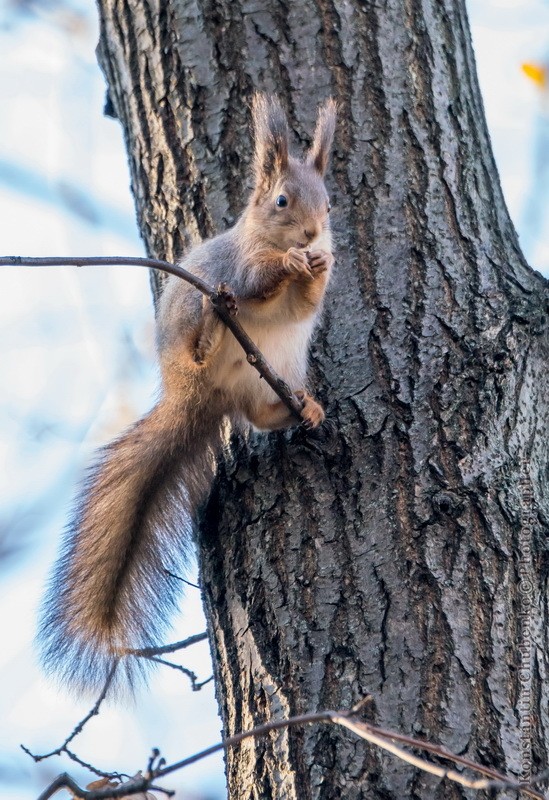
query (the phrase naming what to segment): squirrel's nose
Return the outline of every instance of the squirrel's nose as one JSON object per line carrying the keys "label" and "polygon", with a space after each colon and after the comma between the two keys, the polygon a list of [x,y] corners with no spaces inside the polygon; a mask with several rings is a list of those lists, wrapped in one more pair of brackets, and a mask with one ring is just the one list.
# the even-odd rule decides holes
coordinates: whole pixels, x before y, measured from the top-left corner
{"label": "squirrel's nose", "polygon": [[304,234],[308,242],[312,241],[316,236],[317,235],[317,231],[315,228],[314,230],[308,229],[310,230],[304,229]]}

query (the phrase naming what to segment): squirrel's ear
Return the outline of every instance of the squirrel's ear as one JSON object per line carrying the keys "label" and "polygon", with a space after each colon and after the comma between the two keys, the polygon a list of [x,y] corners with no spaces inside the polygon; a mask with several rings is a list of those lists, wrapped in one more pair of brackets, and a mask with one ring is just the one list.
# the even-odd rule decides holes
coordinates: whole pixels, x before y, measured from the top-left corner
{"label": "squirrel's ear", "polygon": [[270,186],[282,172],[286,170],[288,162],[289,132],[286,116],[277,98],[260,93],[256,93],[253,98],[252,111],[255,140],[255,150],[254,159],[256,178],[256,184]]}
{"label": "squirrel's ear", "polygon": [[332,147],[335,129],[337,112],[337,103],[333,98],[329,98],[319,109],[315,131],[312,144],[307,157],[307,163],[313,166],[323,177],[327,168]]}

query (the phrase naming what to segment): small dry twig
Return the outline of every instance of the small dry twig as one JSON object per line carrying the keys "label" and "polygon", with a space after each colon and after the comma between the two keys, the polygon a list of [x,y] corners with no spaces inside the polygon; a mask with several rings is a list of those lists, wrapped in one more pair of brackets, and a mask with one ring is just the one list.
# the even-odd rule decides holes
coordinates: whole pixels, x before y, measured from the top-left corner
{"label": "small dry twig", "polygon": [[196,589],[200,589],[200,586],[166,569],[165,568],[165,573],[169,576],[191,587]]}
{"label": "small dry twig", "polygon": [[154,656],[145,656],[146,659],[155,663],[162,664],[180,672],[189,678],[192,690],[196,692],[213,679],[213,675],[203,681],[199,681],[195,673],[186,667],[164,659]]}
{"label": "small dry twig", "polygon": [[190,646],[205,640],[209,637],[206,631],[202,633],[193,635],[184,640],[170,644],[160,646],[137,649],[128,649],[124,652],[127,655],[146,657],[156,656],[168,653],[172,653]]}
{"label": "small dry twig", "polygon": [[107,773],[96,768],[78,757],[73,751],[68,748],[69,743],[77,737],[91,718],[98,715],[101,706],[106,696],[114,676],[119,661],[115,661],[101,692],[93,707],[83,719],[77,724],[73,730],[61,745],[56,749],[48,753],[42,754],[34,754],[25,745],[20,745],[22,750],[26,753],[37,763],[41,761],[57,755],[65,754],[73,761],[83,767],[88,769],[99,777],[120,779],[128,776],[121,773]]}
{"label": "small dry twig", "polygon": [[[24,745],[20,745],[22,750],[26,753],[37,763],[54,756],[64,754],[73,761],[101,778],[121,780],[123,778],[130,778],[128,774],[113,772],[105,772],[79,758],[73,751],[68,748],[69,743],[80,734],[85,726],[94,716],[98,715],[101,705],[105,699],[117,668],[119,659],[113,665],[102,690],[93,707],[84,718],[80,721],[62,744],[56,749],[44,754],[35,754]],[[143,657],[149,660],[169,666],[180,671],[190,679],[193,691],[198,691],[213,679],[213,675],[200,682],[195,673],[184,667],[162,659],[157,656],[164,653],[172,653],[186,648],[207,639],[207,633],[203,632],[189,637],[187,639],[163,646],[146,648],[139,650],[128,650],[126,656]]]}

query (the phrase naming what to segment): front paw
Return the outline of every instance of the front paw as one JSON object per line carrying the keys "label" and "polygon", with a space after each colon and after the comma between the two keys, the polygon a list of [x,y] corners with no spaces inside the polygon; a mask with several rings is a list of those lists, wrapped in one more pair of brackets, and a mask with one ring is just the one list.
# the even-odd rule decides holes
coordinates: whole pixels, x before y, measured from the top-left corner
{"label": "front paw", "polygon": [[283,263],[286,273],[296,278],[305,278],[308,280],[312,280],[312,275],[309,266],[307,255],[304,251],[292,247],[283,255]]}
{"label": "front paw", "polygon": [[301,411],[302,423],[306,429],[311,429],[316,428],[321,425],[325,418],[325,413],[321,405],[316,401],[312,397],[309,393],[303,390],[299,390],[294,393],[303,403],[303,406]]}
{"label": "front paw", "polygon": [[236,316],[238,313],[238,307],[235,295],[226,283],[220,283],[217,288],[216,293],[216,302],[220,305],[224,306],[231,316]]}
{"label": "front paw", "polygon": [[317,251],[308,252],[307,255],[309,269],[313,277],[316,278],[333,266],[334,260],[332,254],[322,250],[315,250]]}

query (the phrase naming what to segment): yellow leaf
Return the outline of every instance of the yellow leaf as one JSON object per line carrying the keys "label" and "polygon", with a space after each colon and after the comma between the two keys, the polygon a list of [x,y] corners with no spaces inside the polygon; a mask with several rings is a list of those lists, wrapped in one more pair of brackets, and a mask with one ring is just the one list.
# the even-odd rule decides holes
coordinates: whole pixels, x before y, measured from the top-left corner
{"label": "yellow leaf", "polygon": [[535,83],[543,89],[547,84],[547,70],[545,66],[528,62],[522,64],[522,70],[526,76],[530,78]]}

